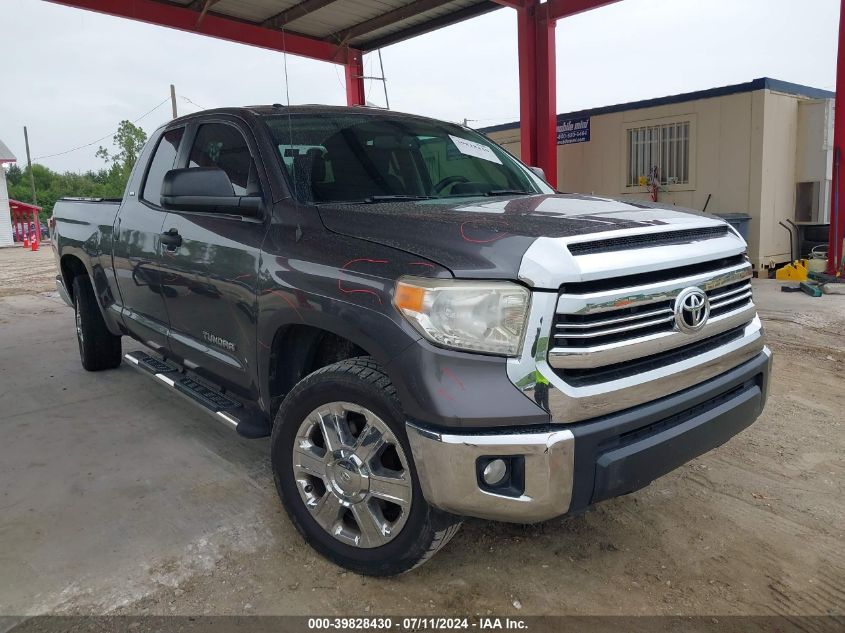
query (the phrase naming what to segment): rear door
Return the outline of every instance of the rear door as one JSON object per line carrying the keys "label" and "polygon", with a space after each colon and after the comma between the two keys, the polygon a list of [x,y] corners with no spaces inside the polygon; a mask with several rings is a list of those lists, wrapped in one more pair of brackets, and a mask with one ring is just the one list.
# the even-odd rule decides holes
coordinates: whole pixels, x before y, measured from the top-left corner
{"label": "rear door", "polygon": [[115,276],[122,301],[124,323],[131,334],[154,348],[164,351],[167,345],[168,320],[160,271],[162,225],[167,214],[160,205],[161,186],[165,173],[173,168],[185,130],[182,126],[165,131],[156,142],[151,154],[139,157],[139,165],[144,165],[144,173],[128,188],[113,228],[116,236],[112,251]]}
{"label": "rear door", "polygon": [[[258,398],[255,367],[256,343],[257,278],[261,245],[268,225],[262,220],[209,211],[170,211],[165,216],[162,232],[181,237],[180,246],[164,245],[162,249],[162,281],[170,326],[170,348],[173,355],[191,369],[249,398]],[[192,126],[178,165],[190,168],[215,167],[223,169],[229,175],[235,195],[261,195],[267,188],[258,172],[254,139],[248,128],[236,121],[210,118]]]}

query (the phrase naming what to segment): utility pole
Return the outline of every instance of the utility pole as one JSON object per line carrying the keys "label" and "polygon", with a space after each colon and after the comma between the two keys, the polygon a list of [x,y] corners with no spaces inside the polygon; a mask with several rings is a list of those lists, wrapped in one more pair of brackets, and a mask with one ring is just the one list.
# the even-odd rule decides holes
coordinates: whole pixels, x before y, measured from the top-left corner
{"label": "utility pole", "polygon": [[172,118],[174,119],[178,117],[176,98],[175,87],[172,83],[170,86],[170,94],[172,110]]}
{"label": "utility pole", "polygon": [[25,125],[23,129],[24,130],[25,144],[26,149],[27,163],[29,171],[32,193],[33,204],[37,206],[37,200],[35,183],[34,176],[32,168],[29,145],[27,128]]}

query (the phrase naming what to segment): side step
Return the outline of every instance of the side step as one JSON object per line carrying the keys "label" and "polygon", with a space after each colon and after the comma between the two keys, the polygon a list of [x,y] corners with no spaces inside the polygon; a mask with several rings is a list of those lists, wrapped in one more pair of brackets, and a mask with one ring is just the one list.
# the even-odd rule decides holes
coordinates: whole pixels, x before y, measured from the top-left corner
{"label": "side step", "polygon": [[244,437],[257,438],[269,436],[271,428],[265,416],[257,410],[188,375],[183,368],[170,361],[155,357],[143,351],[135,351],[124,354],[124,359],[133,367],[145,374],[155,378],[160,382],[197,405],[202,409],[235,430]]}

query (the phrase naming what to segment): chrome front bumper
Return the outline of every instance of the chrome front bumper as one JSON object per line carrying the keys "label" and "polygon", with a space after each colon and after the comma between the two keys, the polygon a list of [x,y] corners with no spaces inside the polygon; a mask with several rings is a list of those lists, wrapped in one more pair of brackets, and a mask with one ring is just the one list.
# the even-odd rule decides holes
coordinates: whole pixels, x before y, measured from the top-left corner
{"label": "chrome front bumper", "polygon": [[[565,514],[569,508],[573,486],[574,460],[574,434],[568,430],[524,434],[468,435],[434,432],[407,422],[406,428],[422,490],[427,501],[433,506],[455,514],[508,522],[534,523]],[[482,489],[476,473],[477,459],[487,456],[504,456],[519,455],[524,456],[524,492],[517,497],[498,494]]]}
{"label": "chrome front bumper", "polygon": [[[515,523],[534,523],[581,510],[597,502],[637,490],[691,459],[722,444],[751,424],[762,411],[767,395],[772,354],[764,347],[754,358],[706,382],[648,404],[580,424],[554,425],[543,431],[520,433],[518,427],[485,433],[430,430],[410,422],[405,425],[423,495],[431,505],[454,514]],[[519,489],[496,492],[481,482],[479,459],[522,455],[525,473]]]}

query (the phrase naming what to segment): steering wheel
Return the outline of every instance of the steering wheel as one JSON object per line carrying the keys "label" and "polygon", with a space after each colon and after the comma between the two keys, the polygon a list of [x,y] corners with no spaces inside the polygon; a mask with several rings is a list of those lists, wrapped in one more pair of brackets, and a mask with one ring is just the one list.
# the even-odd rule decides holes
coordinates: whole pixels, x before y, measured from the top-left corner
{"label": "steering wheel", "polygon": [[448,176],[442,179],[436,184],[434,185],[433,189],[435,193],[439,194],[447,187],[454,184],[459,183],[464,183],[469,182],[469,179],[463,176],[459,175],[451,175],[453,176]]}

